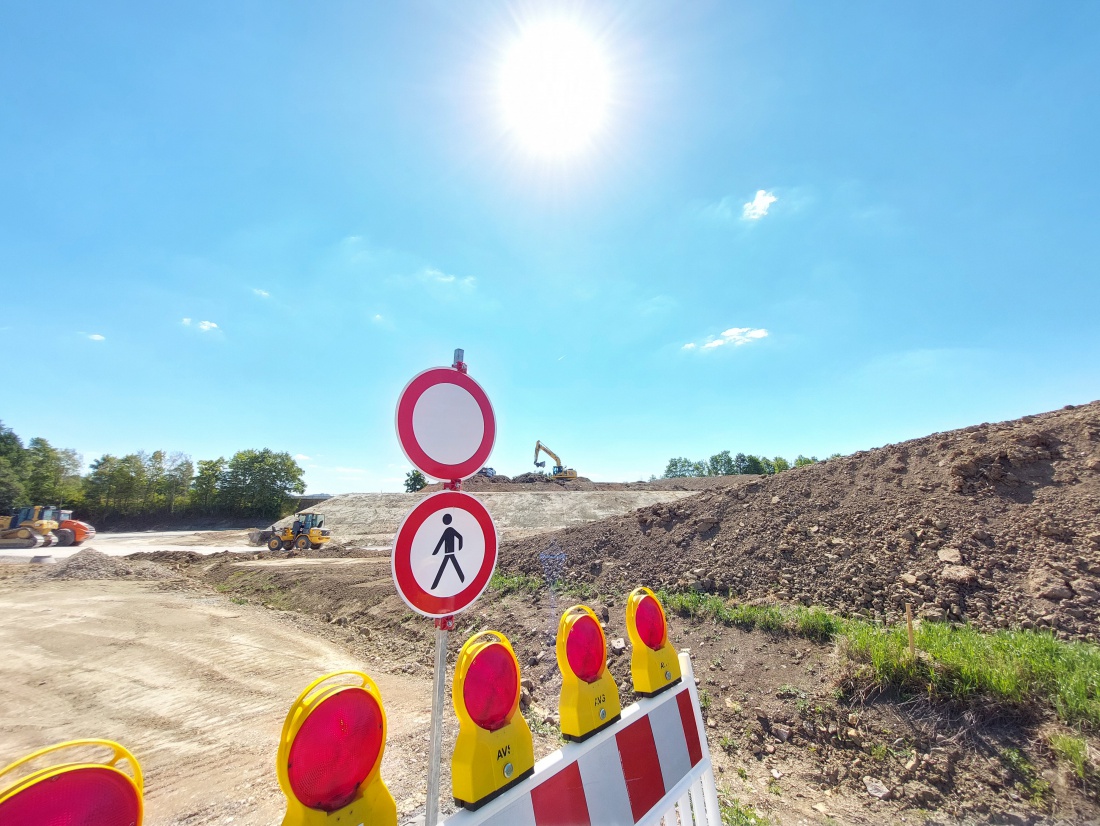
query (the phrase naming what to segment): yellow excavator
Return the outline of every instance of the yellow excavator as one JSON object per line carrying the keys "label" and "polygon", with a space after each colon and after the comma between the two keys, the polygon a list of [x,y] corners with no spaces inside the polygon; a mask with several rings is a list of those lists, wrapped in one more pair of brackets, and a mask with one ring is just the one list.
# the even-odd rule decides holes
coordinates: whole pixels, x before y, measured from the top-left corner
{"label": "yellow excavator", "polygon": [[564,467],[560,457],[538,440],[535,447],[534,462],[535,466],[540,468],[545,467],[545,461],[538,462],[540,451],[544,453],[552,459],[554,463],[550,475],[552,479],[558,479],[565,480],[577,478],[577,473],[574,469]]}
{"label": "yellow excavator", "polygon": [[72,510],[48,506],[29,506],[13,509],[9,515],[0,516],[0,550],[15,549],[27,550],[42,547],[79,545],[87,539],[94,538],[96,531],[90,524],[72,519]]}

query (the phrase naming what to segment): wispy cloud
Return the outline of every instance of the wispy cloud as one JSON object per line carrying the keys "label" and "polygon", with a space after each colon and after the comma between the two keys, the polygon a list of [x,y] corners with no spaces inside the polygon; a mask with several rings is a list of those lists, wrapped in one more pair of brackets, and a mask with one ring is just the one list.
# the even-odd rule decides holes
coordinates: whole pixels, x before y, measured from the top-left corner
{"label": "wispy cloud", "polygon": [[753,221],[761,219],[768,214],[770,206],[778,200],[774,193],[764,190],[758,190],[753,200],[743,205],[741,219]]}
{"label": "wispy cloud", "polygon": [[295,454],[294,459],[298,461],[311,461],[311,457],[307,455],[303,454]]}
{"label": "wispy cloud", "polygon": [[739,221],[757,221],[767,215],[771,206],[779,200],[778,196],[772,191],[760,189],[749,202],[742,202],[741,197],[729,195],[723,197],[718,200],[695,207],[696,215],[705,221],[721,225],[731,225]]}
{"label": "wispy cloud", "polygon": [[197,322],[197,324],[193,324],[193,319],[189,317],[184,317],[181,321],[181,325],[188,327],[195,326],[200,332],[207,332],[219,329],[219,325],[216,323],[211,321],[205,320]]}
{"label": "wispy cloud", "polygon": [[472,276],[460,277],[445,272],[433,267],[425,267],[420,272],[418,276],[421,280],[430,283],[444,285],[453,285],[467,291],[474,289],[476,285],[476,278]]}
{"label": "wispy cloud", "polygon": [[681,347],[682,350],[692,351],[697,350],[701,351],[714,350],[727,346],[732,346],[736,347],[755,342],[761,340],[769,335],[767,330],[762,328],[734,327],[726,330],[715,336],[710,336],[699,342],[688,342]]}
{"label": "wispy cloud", "polygon": [[252,289],[253,294],[259,297],[264,298],[269,298],[271,294],[267,291],[262,289],[256,288]]}
{"label": "wispy cloud", "polygon": [[106,340],[105,336],[97,333],[87,335],[87,338],[92,341],[99,342]]}
{"label": "wispy cloud", "polygon": [[371,317],[371,321],[375,323],[382,323],[386,320],[384,318],[381,314],[377,313]]}

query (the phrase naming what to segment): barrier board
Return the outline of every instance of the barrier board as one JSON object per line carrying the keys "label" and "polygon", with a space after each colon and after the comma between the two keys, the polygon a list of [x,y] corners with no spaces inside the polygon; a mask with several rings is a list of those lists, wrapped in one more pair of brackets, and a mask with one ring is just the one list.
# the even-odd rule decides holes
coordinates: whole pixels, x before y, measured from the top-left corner
{"label": "barrier board", "polygon": [[622,711],[622,720],[581,743],[571,743],[539,761],[531,778],[476,811],[460,810],[442,822],[447,826],[651,826],[663,823],[667,826],[721,826],[712,765],[689,655],[680,653],[679,659],[684,681],[654,697],[642,699]]}

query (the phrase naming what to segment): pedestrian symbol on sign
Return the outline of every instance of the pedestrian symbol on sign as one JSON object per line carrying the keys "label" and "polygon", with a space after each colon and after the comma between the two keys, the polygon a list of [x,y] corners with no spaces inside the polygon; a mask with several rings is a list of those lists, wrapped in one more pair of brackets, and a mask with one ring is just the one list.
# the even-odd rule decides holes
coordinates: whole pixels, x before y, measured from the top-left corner
{"label": "pedestrian symbol on sign", "polygon": [[[432,552],[432,556],[436,556],[442,547],[444,554],[438,572],[430,589],[435,590],[441,579],[448,562],[452,563],[459,578],[459,582],[464,582],[465,578],[461,568],[455,556],[456,551],[462,549],[463,541],[462,535],[450,525],[453,517],[449,514],[445,514],[442,518],[443,523],[447,526]],[[456,550],[455,544],[456,538],[458,545]]]}

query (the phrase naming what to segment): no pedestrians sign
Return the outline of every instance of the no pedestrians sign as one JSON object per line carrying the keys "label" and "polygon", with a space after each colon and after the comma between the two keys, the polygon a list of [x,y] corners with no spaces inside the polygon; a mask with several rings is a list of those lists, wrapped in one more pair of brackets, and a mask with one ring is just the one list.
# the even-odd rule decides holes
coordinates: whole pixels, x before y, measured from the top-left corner
{"label": "no pedestrians sign", "polygon": [[398,529],[391,558],[392,573],[398,594],[412,610],[432,618],[446,617],[465,610],[478,598],[488,584],[495,568],[498,539],[495,526],[485,506],[475,497],[459,491],[442,491],[426,497],[406,516]]}

